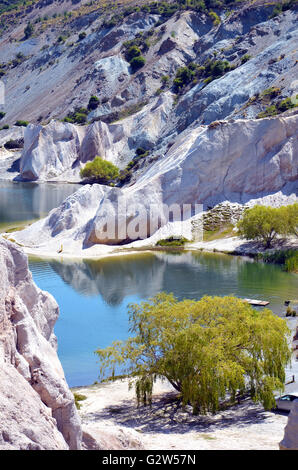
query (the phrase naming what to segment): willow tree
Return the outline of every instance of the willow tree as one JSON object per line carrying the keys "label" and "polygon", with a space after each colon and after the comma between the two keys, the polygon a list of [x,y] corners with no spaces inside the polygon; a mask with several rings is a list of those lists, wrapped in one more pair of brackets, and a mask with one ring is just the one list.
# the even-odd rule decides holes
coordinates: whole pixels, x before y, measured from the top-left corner
{"label": "willow tree", "polygon": [[268,206],[255,205],[254,207],[245,210],[243,216],[237,224],[238,230],[240,235],[250,240],[258,240],[262,242],[266,248],[270,248],[273,242],[279,234],[286,234],[287,232],[286,221],[279,208],[275,208]]}
{"label": "willow tree", "polygon": [[171,294],[161,293],[148,301],[129,305],[129,320],[131,336],[125,341],[114,342],[109,348],[96,350],[101,362],[101,377],[115,378],[116,367],[120,365],[135,386],[138,402],[151,403],[153,384],[157,378],[167,379],[180,394],[183,404],[191,404],[195,413],[217,412],[221,402],[228,396],[233,400],[237,394],[249,393],[252,399],[263,404],[267,410],[274,405],[274,390],[282,391],[285,378],[284,368],[290,359],[288,340],[289,331],[284,320],[276,316],[268,308],[258,312],[247,303],[235,297],[203,297],[200,301],[188,300],[179,301]]}

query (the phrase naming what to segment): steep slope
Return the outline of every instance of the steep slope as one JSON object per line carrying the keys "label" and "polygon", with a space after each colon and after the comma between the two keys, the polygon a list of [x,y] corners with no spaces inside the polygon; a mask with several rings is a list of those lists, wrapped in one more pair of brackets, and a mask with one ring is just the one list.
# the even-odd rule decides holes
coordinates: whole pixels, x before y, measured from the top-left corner
{"label": "steep slope", "polygon": [[28,269],[27,258],[22,251],[13,244],[0,239],[0,279],[1,291],[0,316],[0,449],[49,449],[80,449],[82,434],[81,425],[74,402],[74,398],[67,385],[62,368],[56,352],[57,346],[53,328],[58,315],[58,306],[51,295],[37,288]]}
{"label": "steep slope", "polygon": [[[116,12],[110,12],[109,4],[50,0],[46,2],[36,1],[28,9],[4,14],[6,26],[0,39],[1,73],[6,89],[6,102],[2,109],[5,114],[0,123],[12,126],[19,119],[32,123],[25,135],[25,146],[21,161],[20,178],[27,180],[78,180],[80,166],[98,153],[123,169],[134,159],[136,151],[140,147],[149,152],[143,163],[163,157],[180,133],[201,124],[208,124],[217,119],[255,118],[261,113],[269,115],[279,114],[296,105],[298,61],[297,50],[297,6],[294,0],[283,5],[283,9],[276,4],[267,4],[261,1],[223,4],[213,11],[207,1],[204,8],[196,4],[165,2],[158,5],[143,2],[119,3]],[[136,70],[130,54],[135,54],[145,60]],[[29,20],[34,27],[27,40],[23,33]],[[49,122],[53,119],[65,119],[74,125]],[[1,174],[8,178],[7,165],[3,164]],[[89,102],[91,95],[97,95],[97,101]],[[3,137],[9,139],[8,131],[2,130]],[[88,127],[84,124],[95,122]]]}

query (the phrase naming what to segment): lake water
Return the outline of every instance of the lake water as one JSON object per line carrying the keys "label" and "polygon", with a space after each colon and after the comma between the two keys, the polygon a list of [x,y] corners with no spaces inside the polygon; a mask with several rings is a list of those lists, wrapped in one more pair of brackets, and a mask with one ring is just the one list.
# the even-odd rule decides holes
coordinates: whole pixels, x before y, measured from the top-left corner
{"label": "lake water", "polygon": [[29,221],[43,217],[52,209],[60,205],[63,200],[78,189],[81,185],[73,184],[66,184],[42,183],[44,184],[0,181],[0,226],[12,222],[16,222]]}
{"label": "lake water", "polygon": [[68,260],[63,262],[42,260],[34,258],[30,258],[30,267],[35,281],[39,287],[48,291],[54,295],[60,307],[60,315],[55,327],[55,332],[58,338],[58,352],[69,386],[89,385],[98,379],[99,367],[94,350],[110,345],[112,341],[127,338],[128,333],[127,308],[128,304],[146,299],[161,291],[172,292],[180,299],[186,298],[199,299],[205,294],[222,296],[233,294],[242,298],[249,298],[269,300],[271,309],[278,315],[284,311],[284,300],[297,298],[298,275],[284,272],[279,266],[260,263],[247,259],[212,253],[190,252],[167,253],[162,252],[149,253],[108,258],[96,261],[72,262]]}
{"label": "lake water", "polygon": [[[55,332],[58,339],[58,352],[69,386],[89,385],[98,379],[99,366],[94,350],[110,345],[112,341],[127,338],[128,334],[127,308],[128,304],[146,299],[161,291],[172,292],[180,299],[186,298],[199,299],[205,294],[222,296],[233,294],[242,298],[251,298],[269,300],[271,309],[278,315],[284,310],[284,300],[298,298],[298,275],[284,272],[279,266],[254,262],[249,259],[218,254],[204,254],[200,252],[148,252],[143,254],[107,258],[99,261],[66,261],[62,262],[30,258],[30,267],[36,284],[42,289],[49,291],[56,299],[60,307],[60,315],[55,327]],[[0,226],[6,223],[30,220],[41,217],[53,208],[58,206],[65,198],[80,187],[73,184],[45,184],[0,182]]]}

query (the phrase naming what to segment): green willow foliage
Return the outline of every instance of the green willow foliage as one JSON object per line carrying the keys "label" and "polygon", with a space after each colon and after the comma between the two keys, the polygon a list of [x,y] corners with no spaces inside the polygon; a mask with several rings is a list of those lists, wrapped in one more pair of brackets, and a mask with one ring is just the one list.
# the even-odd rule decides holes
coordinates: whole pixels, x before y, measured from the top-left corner
{"label": "green willow foliage", "polygon": [[115,165],[108,161],[98,156],[93,159],[95,160],[89,162],[82,168],[80,172],[80,176],[94,182],[98,182],[105,183],[115,179],[119,177],[119,169]]}
{"label": "green willow foliage", "polygon": [[238,393],[249,393],[253,400],[261,402],[267,410],[274,405],[274,390],[282,391],[285,378],[284,368],[291,356],[287,339],[289,332],[285,321],[276,316],[268,309],[256,311],[247,303],[235,297],[203,297],[200,301],[188,300],[179,301],[171,294],[161,293],[148,301],[129,305],[130,332],[134,335],[127,340],[114,342],[109,348],[96,350],[101,362],[100,374],[102,378],[112,373],[110,380],[115,379],[115,367],[121,364],[125,369],[125,373],[131,379],[130,386],[135,385],[138,403],[151,403],[153,386],[156,378],[167,379],[180,394],[184,405],[191,404],[194,412],[203,414],[219,410],[221,401],[228,396],[233,400]]}
{"label": "green willow foliage", "polygon": [[279,235],[284,236],[291,235],[298,236],[298,203],[294,203],[294,204],[277,208],[266,206],[257,205],[249,209],[246,209],[241,219],[237,225],[239,234],[249,240],[258,240],[262,242],[266,248],[270,248],[273,242],[277,237]]}

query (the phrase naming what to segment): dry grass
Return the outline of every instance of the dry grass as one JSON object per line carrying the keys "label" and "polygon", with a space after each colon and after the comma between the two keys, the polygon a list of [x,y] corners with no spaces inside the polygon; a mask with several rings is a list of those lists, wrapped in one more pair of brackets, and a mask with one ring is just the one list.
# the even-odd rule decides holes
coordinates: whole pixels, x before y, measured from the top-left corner
{"label": "dry grass", "polygon": [[234,226],[231,224],[229,224],[224,226],[219,229],[211,231],[212,230],[208,231],[205,230],[203,234],[203,240],[206,242],[213,241],[219,239],[227,238],[235,236],[235,232],[233,230]]}

